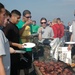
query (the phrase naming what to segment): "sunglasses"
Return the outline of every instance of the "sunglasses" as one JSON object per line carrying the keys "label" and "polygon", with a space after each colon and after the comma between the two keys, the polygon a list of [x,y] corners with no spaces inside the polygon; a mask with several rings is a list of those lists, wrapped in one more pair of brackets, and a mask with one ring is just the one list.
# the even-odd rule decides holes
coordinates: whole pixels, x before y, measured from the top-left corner
{"label": "sunglasses", "polygon": [[27,18],[31,18],[33,16],[26,16],[28,17],[24,16]]}
{"label": "sunglasses", "polygon": [[41,24],[46,24],[46,22],[41,22]]}
{"label": "sunglasses", "polygon": [[9,19],[6,20],[9,22]]}

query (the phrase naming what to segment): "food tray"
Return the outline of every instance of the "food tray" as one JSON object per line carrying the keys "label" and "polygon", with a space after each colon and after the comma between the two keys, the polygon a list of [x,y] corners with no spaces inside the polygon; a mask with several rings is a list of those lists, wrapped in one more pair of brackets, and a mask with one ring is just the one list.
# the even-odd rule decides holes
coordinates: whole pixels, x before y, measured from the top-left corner
{"label": "food tray", "polygon": [[35,66],[34,66],[36,74],[38,75],[42,75],[42,74],[39,69],[39,67]]}
{"label": "food tray", "polygon": [[[53,69],[51,68],[51,69],[49,69],[49,67],[48,68],[46,66],[49,66],[52,67],[52,65],[51,65],[52,64],[52,60],[51,63],[50,62],[48,64],[46,63],[46,65],[45,66],[43,65],[43,62],[41,62],[42,63],[42,66],[41,66],[40,61],[39,64],[37,64],[35,65],[35,63],[34,63],[34,68],[35,68],[36,75],[45,75],[42,73],[45,72],[45,74],[47,73],[47,74],[49,74],[49,72],[51,72],[51,71],[48,70],[52,70],[52,72],[54,72],[54,73],[52,73],[53,74],[57,72],[59,72],[58,74],[60,75],[59,73],[61,72],[62,73],[64,71],[64,73],[66,73],[65,71],[67,70],[69,70],[70,73],[70,75],[75,75],[75,71],[73,71],[72,67],[70,65],[68,65],[62,61],[57,61],[57,62],[56,61],[54,61],[54,64],[56,62],[57,64],[54,65],[57,65],[58,66],[58,64],[60,65],[60,68],[59,69],[57,69],[57,67],[56,68],[53,68]],[[44,67],[45,71],[41,69]],[[50,65],[49,64],[50,63]],[[62,66],[62,65],[64,65]],[[42,67],[40,68],[40,67]],[[53,70],[53,69],[55,69]],[[58,70],[56,71],[56,70]],[[36,62],[37,63],[37,62]],[[58,63],[57,63],[58,62]],[[60,64],[59,64],[60,63]],[[62,69],[62,70],[61,70]],[[47,71],[46,70],[47,70]],[[54,71],[55,71],[55,72]],[[59,71],[60,71],[60,72]],[[50,73],[51,74],[51,73]],[[72,73],[72,74],[71,74]],[[69,74],[68,75],[69,75]]]}

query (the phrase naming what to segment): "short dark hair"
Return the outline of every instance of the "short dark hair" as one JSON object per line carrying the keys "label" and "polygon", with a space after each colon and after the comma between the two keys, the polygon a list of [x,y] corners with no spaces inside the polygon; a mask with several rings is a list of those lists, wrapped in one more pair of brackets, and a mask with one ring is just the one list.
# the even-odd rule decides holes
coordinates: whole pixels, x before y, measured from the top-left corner
{"label": "short dark hair", "polygon": [[30,14],[32,13],[28,10],[24,10],[23,12],[23,16],[25,16],[26,14]]}
{"label": "short dark hair", "polygon": [[34,20],[32,21],[36,23],[36,21]]}
{"label": "short dark hair", "polygon": [[21,16],[21,15],[20,11],[19,11],[15,9],[16,10],[12,10],[11,12],[11,16],[12,14],[16,14],[20,16]]}
{"label": "short dark hair", "polygon": [[4,8],[5,8],[3,4],[1,2],[0,4],[0,11],[1,13],[1,9]]}
{"label": "short dark hair", "polygon": [[47,19],[44,17],[43,16],[40,20],[40,22],[43,20],[45,20],[47,23]]}
{"label": "short dark hair", "polygon": [[10,12],[6,9],[6,16],[11,16]]}
{"label": "short dark hair", "polygon": [[59,18],[56,19],[61,21],[61,19]]}

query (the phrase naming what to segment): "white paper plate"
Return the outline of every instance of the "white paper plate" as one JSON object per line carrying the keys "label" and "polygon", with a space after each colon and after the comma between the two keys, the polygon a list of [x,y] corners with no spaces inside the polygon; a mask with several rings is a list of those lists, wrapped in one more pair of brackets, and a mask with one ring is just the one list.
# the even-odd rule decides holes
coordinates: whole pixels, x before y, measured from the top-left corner
{"label": "white paper plate", "polygon": [[[27,43],[23,43],[24,48],[30,48],[35,47],[35,43],[31,43],[29,42]],[[24,44],[25,44],[25,45],[24,46]]]}
{"label": "white paper plate", "polygon": [[16,53],[26,53],[26,51],[16,50]]}
{"label": "white paper plate", "polygon": [[65,44],[75,44],[75,42],[65,42]]}

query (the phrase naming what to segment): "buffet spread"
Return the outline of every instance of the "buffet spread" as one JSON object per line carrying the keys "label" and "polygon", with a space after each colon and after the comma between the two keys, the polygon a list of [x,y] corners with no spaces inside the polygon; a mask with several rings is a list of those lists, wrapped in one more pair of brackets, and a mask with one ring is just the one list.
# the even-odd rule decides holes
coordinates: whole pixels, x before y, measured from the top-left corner
{"label": "buffet spread", "polygon": [[52,40],[50,44],[50,49],[48,46],[44,46],[44,51],[45,49],[44,53],[43,60],[41,59],[33,62],[36,74],[39,75],[75,75],[75,73],[73,69],[74,66],[75,68],[75,64],[73,62],[72,64],[71,57],[71,51],[69,51],[68,52],[67,47],[63,47],[61,46],[62,42],[57,38],[53,40]]}
{"label": "buffet spread", "polygon": [[34,65],[36,72],[37,75],[75,75],[75,74],[72,69],[71,66],[61,61],[50,60],[52,61],[48,62],[44,62],[38,61],[34,61]]}

